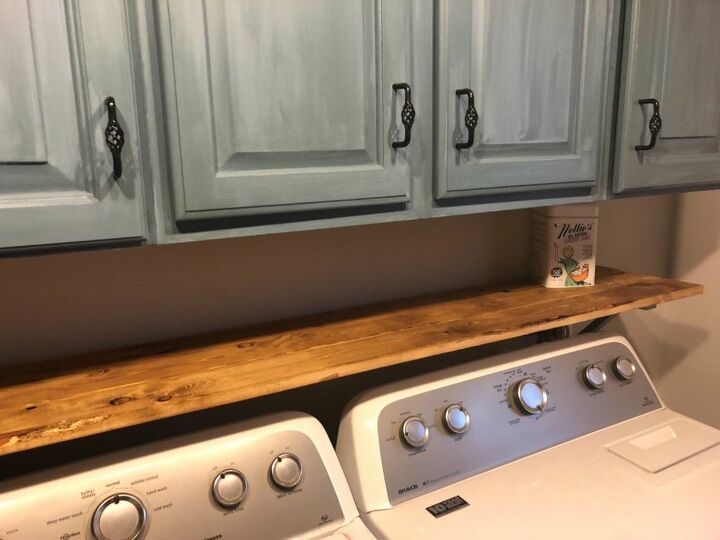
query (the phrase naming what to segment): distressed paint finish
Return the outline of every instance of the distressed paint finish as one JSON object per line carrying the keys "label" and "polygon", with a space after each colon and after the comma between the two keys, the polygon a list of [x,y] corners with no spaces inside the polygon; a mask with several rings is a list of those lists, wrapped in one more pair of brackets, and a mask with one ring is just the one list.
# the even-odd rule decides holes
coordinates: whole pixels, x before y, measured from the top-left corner
{"label": "distressed paint finish", "polygon": [[[600,166],[599,162],[611,44],[613,13],[617,3],[610,0],[439,0],[437,25],[439,34],[436,95],[438,101],[439,135],[437,139],[436,194],[437,198],[451,198],[508,192],[592,187],[597,183]],[[455,89],[469,87],[475,92],[479,119],[473,149],[458,151],[454,145],[468,136],[463,119],[467,101],[456,97]]]}
{"label": "distressed paint finish", "polygon": [[[2,91],[8,95],[2,100],[1,115],[14,117],[11,130],[20,129],[22,142],[42,150],[33,152],[34,156],[22,156],[28,151],[13,144],[8,149],[3,143],[1,191],[4,196],[37,194],[54,189],[63,191],[82,190],[87,183],[84,170],[77,171],[81,160],[81,139],[76,96],[73,77],[73,52],[66,20],[74,14],[61,2],[48,3],[5,0],[1,7],[2,25],[12,29],[9,36],[3,34]],[[16,57],[15,43],[23,57]],[[15,109],[16,99],[21,107]]]}
{"label": "distressed paint finish", "polygon": [[495,0],[475,0],[472,9],[472,45],[470,51],[471,88],[477,88],[476,97],[481,112],[479,127],[479,145],[490,147],[477,152],[493,152],[492,145],[510,145],[544,143],[568,144],[573,104],[573,82],[578,78],[577,21],[582,5],[574,0],[552,0],[552,9],[548,9],[548,3],[529,0],[506,2]]}
{"label": "distressed paint finish", "polygon": [[[615,192],[678,187],[697,187],[720,182],[720,10],[720,3],[715,0],[633,0],[628,4],[620,102],[614,185]],[[648,122],[653,108],[639,106],[638,99],[658,98],[663,123],[656,146],[653,150],[637,152],[634,147],[649,141]]]}
{"label": "distressed paint finish", "polygon": [[0,403],[0,455],[7,454],[308,385],[327,380],[498,341],[701,294],[702,286],[674,280],[599,268],[595,286],[569,289],[548,289],[525,281],[498,287],[449,292],[226,332],[219,335],[190,338],[67,360],[5,370]]}
{"label": "distressed paint finish", "polygon": [[403,95],[396,95],[391,87],[394,82],[414,82],[420,75],[411,71],[415,41],[432,38],[410,15],[415,0],[384,2],[380,0],[281,0],[271,3],[248,0],[235,2],[161,2],[157,10],[161,39],[161,71],[167,89],[165,110],[168,117],[174,209],[177,219],[201,219],[389,203],[408,203],[412,171],[408,157],[413,148],[395,152],[389,144],[404,133],[399,116]]}
{"label": "distressed paint finish", "polygon": [[720,3],[715,0],[691,0],[692,8],[685,2],[675,0],[671,3],[667,31],[667,48],[662,87],[662,93],[658,95],[662,103],[669,106],[664,110],[663,129],[660,139],[702,137],[717,139],[720,128],[720,63],[716,58],[720,50]]}
{"label": "distressed paint finish", "polygon": [[[231,152],[263,153],[366,150],[365,122],[364,97],[367,87],[365,70],[357,69],[373,56],[372,12],[364,12],[363,3],[358,1],[286,0],[263,2],[245,0],[208,4],[208,36],[212,38],[209,49],[215,102],[215,122],[226,120],[231,130],[228,140]],[[375,130],[376,124],[372,108],[369,112],[371,131]]]}
{"label": "distressed paint finish", "polygon": [[[0,204],[0,249],[122,239],[140,239],[144,233],[144,216],[137,159],[136,115],[129,54],[128,31],[124,1],[95,2],[84,0],[26,1],[0,0],[0,32],[3,36],[3,46],[0,52]],[[104,100],[107,95],[115,95],[126,136],[131,140],[124,149],[125,175],[118,183],[111,178],[112,160],[103,140],[106,120]],[[108,32],[97,22],[117,21],[116,32]]]}
{"label": "distressed paint finish", "polygon": [[0,0],[0,33],[4,43],[13,45],[0,47],[0,162],[12,162],[37,163],[46,161],[46,150],[38,88],[37,71],[27,68],[35,64],[29,8],[28,3],[11,0]]}

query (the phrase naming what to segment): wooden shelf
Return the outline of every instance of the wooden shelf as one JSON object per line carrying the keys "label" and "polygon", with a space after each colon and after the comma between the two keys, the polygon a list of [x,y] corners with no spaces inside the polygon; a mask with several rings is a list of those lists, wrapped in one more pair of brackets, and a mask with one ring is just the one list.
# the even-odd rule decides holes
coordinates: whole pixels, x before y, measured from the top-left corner
{"label": "wooden shelf", "polygon": [[595,287],[564,289],[547,289],[525,281],[500,287],[457,291],[319,315],[213,335],[179,340],[5,370],[0,381],[0,455],[11,453],[278,392],[339,377],[598,318],[703,293],[702,286],[669,279],[599,268]]}

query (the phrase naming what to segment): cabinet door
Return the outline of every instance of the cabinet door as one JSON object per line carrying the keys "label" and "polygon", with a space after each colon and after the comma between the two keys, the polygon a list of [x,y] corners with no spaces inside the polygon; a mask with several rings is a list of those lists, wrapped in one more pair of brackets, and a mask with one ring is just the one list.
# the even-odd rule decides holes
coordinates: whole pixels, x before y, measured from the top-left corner
{"label": "cabinet door", "polygon": [[394,83],[413,83],[411,64],[414,40],[431,39],[430,35],[417,35],[411,16],[412,0],[295,0],[165,1],[160,3],[158,15],[161,38],[161,70],[163,74],[175,217],[184,220],[277,213],[408,202],[411,171],[407,159],[413,145],[395,150],[390,143],[405,138],[401,115],[406,92],[393,90]]}
{"label": "cabinet door", "polygon": [[[628,4],[614,179],[614,192],[647,189],[700,186],[720,181],[720,0],[634,0]],[[659,110],[660,123],[653,121],[654,107],[652,103],[640,104],[640,100],[656,99]],[[659,128],[653,148],[650,123]]]}
{"label": "cabinet door", "polygon": [[[0,182],[0,249],[57,244],[141,238],[144,233],[144,218],[136,142],[135,106],[132,88],[125,6],[121,1],[0,0]],[[126,142],[122,151],[123,175],[118,181],[113,178],[112,156],[105,144],[104,135],[107,119],[105,99],[113,95]]]}
{"label": "cabinet door", "polygon": [[[438,62],[436,66],[436,95],[439,113],[437,151],[436,197],[446,199],[510,192],[592,187],[597,180],[606,94],[613,2],[602,0],[439,0],[438,21]],[[467,93],[456,94],[463,89],[472,91],[476,112],[473,145],[458,150],[457,144],[468,146],[470,131],[466,125],[469,100]]]}

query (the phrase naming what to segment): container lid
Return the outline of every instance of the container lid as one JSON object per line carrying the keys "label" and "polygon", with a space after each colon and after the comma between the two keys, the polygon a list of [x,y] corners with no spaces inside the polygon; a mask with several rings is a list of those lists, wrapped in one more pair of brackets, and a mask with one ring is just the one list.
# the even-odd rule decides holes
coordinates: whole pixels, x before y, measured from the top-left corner
{"label": "container lid", "polygon": [[552,206],[534,209],[535,213],[549,217],[558,218],[597,218],[599,215],[599,207],[595,204],[574,204],[568,205]]}

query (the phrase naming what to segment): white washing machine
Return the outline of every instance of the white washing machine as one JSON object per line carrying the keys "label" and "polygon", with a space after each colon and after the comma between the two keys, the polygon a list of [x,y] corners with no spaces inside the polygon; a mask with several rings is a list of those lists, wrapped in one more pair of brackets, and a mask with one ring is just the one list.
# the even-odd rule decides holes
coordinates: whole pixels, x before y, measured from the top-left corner
{"label": "white washing machine", "polygon": [[282,413],[173,439],[13,480],[0,484],[0,539],[5,540],[205,540],[330,538],[336,540],[367,540],[373,538],[361,521],[328,436],[318,421],[301,413]]}
{"label": "white washing machine", "polygon": [[369,391],[352,402],[343,416],[336,450],[365,523],[378,538],[395,540],[505,538],[720,539],[720,431],[669,410],[664,405],[630,344],[623,337],[594,335],[552,343],[440,371]]}

